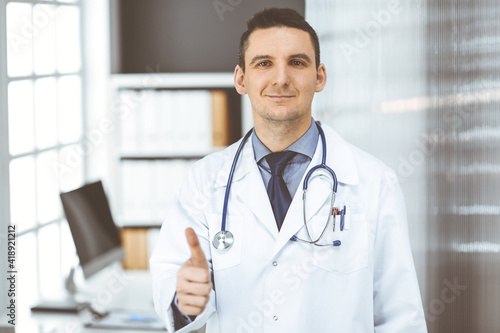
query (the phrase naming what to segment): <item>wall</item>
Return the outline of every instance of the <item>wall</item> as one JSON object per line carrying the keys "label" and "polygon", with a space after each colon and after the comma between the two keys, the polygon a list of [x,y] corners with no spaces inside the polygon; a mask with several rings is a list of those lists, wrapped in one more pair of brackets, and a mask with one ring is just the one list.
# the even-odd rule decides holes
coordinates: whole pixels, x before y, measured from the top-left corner
{"label": "wall", "polygon": [[425,295],[426,257],[425,189],[425,154],[423,150],[425,131],[425,112],[412,107],[413,101],[426,95],[424,5],[418,1],[379,0],[375,1],[333,1],[311,0],[306,3],[306,17],[318,33],[321,46],[321,61],[326,65],[328,78],[326,88],[316,95],[313,106],[313,116],[331,126],[349,142],[372,154],[396,171],[405,198],[408,218],[410,240],[422,295]]}
{"label": "wall", "polygon": [[154,0],[111,0],[114,23],[112,20],[112,43],[117,47],[112,56],[113,62],[112,67],[113,73],[147,73],[152,71],[161,72],[232,72],[237,62],[237,53],[240,36],[246,27],[245,23],[253,13],[267,7],[290,7],[304,14],[304,0],[261,0],[257,1],[229,0],[202,1],[190,0],[176,1]]}
{"label": "wall", "polygon": [[500,332],[500,244],[500,153],[500,115],[498,111],[500,99],[500,3],[495,0],[466,1],[432,0],[323,1],[309,0],[306,7],[306,16],[318,32],[322,46],[322,60],[327,66],[329,81],[324,91],[317,95],[313,109],[315,117],[331,125],[346,139],[376,156],[396,171],[404,193],[408,213],[409,233],[423,301],[429,332]]}
{"label": "wall", "polygon": [[500,4],[497,0],[459,1],[438,1],[430,2],[427,10],[429,23],[426,35],[427,45],[427,89],[429,100],[427,111],[426,131],[432,136],[433,152],[428,160],[428,182],[427,212],[429,248],[428,303],[428,324],[431,332],[500,332],[500,243],[500,118],[499,110],[500,94]]}

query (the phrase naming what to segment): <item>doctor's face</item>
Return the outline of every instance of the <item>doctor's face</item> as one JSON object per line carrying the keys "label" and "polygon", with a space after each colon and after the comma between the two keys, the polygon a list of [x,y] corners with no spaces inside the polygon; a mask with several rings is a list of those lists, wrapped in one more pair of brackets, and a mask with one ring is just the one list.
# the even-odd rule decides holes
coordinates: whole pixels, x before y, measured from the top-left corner
{"label": "doctor's face", "polygon": [[245,71],[238,65],[235,70],[235,84],[237,91],[241,94],[248,94],[252,105],[254,119],[255,123],[262,122],[276,122],[302,120],[309,121],[311,114],[311,105],[314,93],[322,90],[326,82],[326,72],[323,63],[316,67],[314,49],[309,34],[303,30],[286,27],[274,27],[266,29],[259,29],[250,34],[248,47],[245,53]]}

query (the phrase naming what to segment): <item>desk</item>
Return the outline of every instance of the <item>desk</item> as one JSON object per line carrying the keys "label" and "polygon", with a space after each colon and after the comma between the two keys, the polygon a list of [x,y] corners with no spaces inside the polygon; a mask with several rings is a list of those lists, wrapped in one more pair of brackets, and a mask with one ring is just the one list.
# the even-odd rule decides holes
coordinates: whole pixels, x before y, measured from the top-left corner
{"label": "desk", "polygon": [[[93,281],[91,285],[85,287],[84,292],[88,295],[92,295],[92,299],[99,305],[110,310],[123,310],[133,313],[154,313],[150,276],[148,271],[123,271],[114,269],[107,272],[105,276],[101,276],[98,281]],[[82,314],[78,315],[68,314],[42,313],[33,313],[28,309],[23,309],[19,314],[19,319],[16,325],[16,333],[127,333],[142,333],[146,332],[142,330],[120,329],[107,329],[85,328],[83,324],[86,319],[86,315]],[[204,329],[192,332],[203,333]]]}

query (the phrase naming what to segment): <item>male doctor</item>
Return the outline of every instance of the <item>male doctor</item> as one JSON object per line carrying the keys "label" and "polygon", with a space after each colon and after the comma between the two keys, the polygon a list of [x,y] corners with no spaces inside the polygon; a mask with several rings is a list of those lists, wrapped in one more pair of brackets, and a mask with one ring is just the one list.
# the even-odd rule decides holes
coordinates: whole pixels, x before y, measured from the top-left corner
{"label": "male doctor", "polygon": [[[346,142],[327,125],[320,125],[326,137],[326,163],[336,174],[339,183],[334,206],[342,210],[345,204],[349,217],[342,228],[337,215],[335,228],[331,209],[332,177],[321,169],[313,175],[308,184],[306,212],[304,214],[302,183],[308,170],[321,163],[323,146],[318,125],[311,118],[311,105],[314,93],[322,91],[326,82],[326,70],[320,59],[318,36],[302,16],[293,10],[272,8],[260,12],[247,22],[247,29],[241,37],[239,60],[234,73],[235,88],[241,95],[248,94],[252,107],[255,128],[243,148],[237,162],[229,195],[226,229],[233,234],[234,243],[224,251],[211,245],[215,236],[221,229],[222,211],[227,181],[239,142],[220,152],[214,153],[195,163],[169,211],[150,262],[155,308],[169,332],[188,332],[206,325],[207,333],[272,332],[357,332],[410,333],[427,331],[407,233],[406,211],[395,173],[375,158]],[[308,243],[321,236],[316,244]]]}

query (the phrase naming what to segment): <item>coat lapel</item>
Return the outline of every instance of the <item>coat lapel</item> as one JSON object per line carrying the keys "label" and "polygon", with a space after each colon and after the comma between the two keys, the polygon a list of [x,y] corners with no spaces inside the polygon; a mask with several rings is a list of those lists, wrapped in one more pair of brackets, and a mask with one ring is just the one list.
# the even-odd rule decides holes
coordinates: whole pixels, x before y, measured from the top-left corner
{"label": "coat lapel", "polygon": [[[322,125],[327,144],[327,156],[326,163],[335,173],[339,183],[354,185],[358,183],[358,177],[355,163],[351,148],[337,133],[327,126]],[[304,225],[303,199],[303,183],[306,175],[312,167],[321,164],[322,154],[322,143],[320,137],[312,160],[302,178],[300,183],[299,188],[295,194],[277,239],[274,250],[273,257],[289,242],[290,238],[298,232]],[[332,191],[332,182],[328,172],[316,170],[310,179],[307,192],[306,219],[308,221],[324,206],[331,197]],[[339,206],[342,194],[339,186],[337,190],[337,197],[335,201],[335,206]]]}
{"label": "coat lapel", "polygon": [[[302,228],[304,222],[303,199],[303,184],[305,177],[311,168],[316,165],[321,163],[322,147],[321,140],[319,140],[314,154],[310,164],[302,177],[299,187],[293,198],[278,236],[275,246],[273,256],[274,257],[296,232]],[[307,193],[307,214],[306,218],[310,219],[323,204],[332,192],[321,182],[317,182],[318,178],[310,179],[310,184]],[[321,183],[322,191],[311,187],[313,183],[316,184]]]}
{"label": "coat lapel", "polygon": [[[245,205],[254,214],[256,218],[276,240],[273,253],[273,258],[304,225],[303,206],[303,183],[305,176],[311,168],[321,163],[322,153],[322,142],[319,138],[313,158],[302,178],[298,189],[294,196],[280,231],[278,231],[270,202],[259,170],[255,160],[251,139],[249,138],[244,147],[237,163],[230,193],[230,200],[228,204],[228,215],[231,210],[231,203],[237,201]],[[344,141],[339,135],[328,126],[322,125],[327,144],[327,158],[326,163],[336,174],[339,183],[350,185],[356,185],[359,180],[351,146]],[[332,190],[331,177],[324,171],[315,171],[309,182],[307,194],[307,222],[327,203],[331,196]],[[241,140],[228,149],[223,165],[216,178],[215,188],[225,188],[236,151]],[[342,201],[341,187],[339,185],[335,206],[339,206]]]}
{"label": "coat lapel", "polygon": [[[230,193],[230,200],[228,203],[228,214],[231,209],[231,201],[235,199],[246,206],[255,216],[258,221],[263,224],[270,234],[275,238],[279,235],[271,205],[269,200],[268,195],[255,159],[251,138],[249,138],[246,143],[242,151],[237,164],[233,178],[233,182]],[[229,175],[231,166],[236,152],[237,145],[228,155],[223,167],[219,173],[223,174],[217,177],[216,187],[226,187],[227,180]]]}

